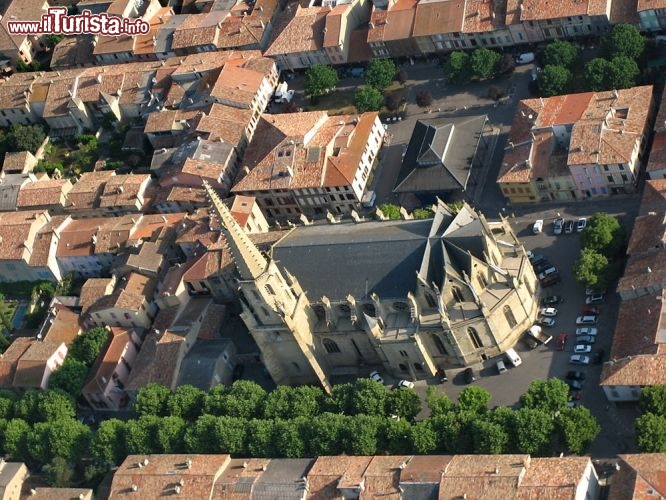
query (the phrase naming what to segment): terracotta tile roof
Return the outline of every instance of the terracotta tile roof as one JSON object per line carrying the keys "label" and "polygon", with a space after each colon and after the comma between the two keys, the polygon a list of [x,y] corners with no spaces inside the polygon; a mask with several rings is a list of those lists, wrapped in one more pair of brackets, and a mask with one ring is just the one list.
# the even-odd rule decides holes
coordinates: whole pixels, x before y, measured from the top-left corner
{"label": "terracotta tile roof", "polygon": [[160,251],[159,244],[152,242],[145,242],[141,244],[140,251],[136,254],[132,253],[127,256],[127,260],[125,265],[140,272],[158,273],[164,261],[164,257]]}
{"label": "terracotta tile roof", "polygon": [[657,354],[642,354],[629,356],[618,360],[614,362],[609,361],[603,365],[600,377],[600,386],[643,386],[662,385],[666,384],[666,353],[661,352]]}
{"label": "terracotta tile roof", "polygon": [[663,308],[661,299],[657,299],[653,293],[638,298],[624,301],[620,304],[613,342],[609,358],[617,360],[630,356],[645,354],[657,354],[660,344],[664,343],[662,330],[666,327],[666,321],[662,322]]}
{"label": "terracotta tile roof", "polygon": [[401,483],[435,483],[439,484],[442,475],[453,457],[446,455],[429,455],[425,456],[414,456],[408,461],[406,467],[401,471],[400,480]]}
{"label": "terracotta tile roof", "polygon": [[55,179],[51,180],[48,179],[37,182],[33,182],[23,185],[19,191],[16,208],[24,209],[33,207],[52,206],[63,206],[62,196],[68,193],[72,187],[71,182],[67,179]]}
{"label": "terracotta tile roof", "polygon": [[303,52],[322,51],[324,40],[324,31],[327,14],[331,11],[331,7],[313,7],[305,8],[292,2],[276,19],[273,39],[264,53],[267,56],[273,56]]}
{"label": "terracotta tile roof", "polygon": [[142,203],[142,192],[150,179],[150,174],[128,174],[126,175],[118,175],[110,177],[106,183],[100,201],[100,207],[111,207],[136,206],[138,200]]}
{"label": "terracotta tile roof", "polygon": [[80,294],[80,304],[84,314],[87,312],[88,308],[97,302],[97,300],[106,295],[110,295],[113,291],[115,284],[115,279],[111,278],[89,278],[82,286]]}
{"label": "terracotta tile roof", "polygon": [[58,216],[52,216],[49,222],[39,229],[33,241],[32,252],[30,256],[29,265],[34,266],[48,266],[53,240],[58,229],[67,220],[67,216],[56,215]]}
{"label": "terracotta tile roof", "polygon": [[238,103],[250,107],[261,86],[264,76],[262,73],[228,64],[222,69],[210,92],[211,97],[227,102]]}
{"label": "terracotta tile roof", "polygon": [[68,194],[68,198],[71,204],[71,209],[89,209],[98,207],[101,194],[103,191],[105,183],[116,173],[112,171],[99,171],[95,172],[89,172],[83,173]]}
{"label": "terracotta tile roof", "polygon": [[[617,291],[621,293],[624,291],[630,292],[636,289],[643,289],[656,287],[663,288],[666,283],[666,252],[651,252],[630,257],[625,268],[624,276],[619,280]],[[649,267],[651,272],[647,272]]]}
{"label": "terracotta tile roof", "polygon": [[426,36],[444,33],[451,33],[462,32],[463,27],[465,20],[465,2],[462,0],[426,0],[418,3],[416,7],[416,11],[414,22],[413,37]]}
{"label": "terracotta tile roof", "polygon": [[347,61],[348,63],[363,62],[370,61],[373,57],[373,53],[368,43],[369,27],[365,25],[352,31],[349,46],[349,52]]}
{"label": "terracotta tile roof", "polygon": [[[216,45],[216,49],[239,49],[249,47],[257,48],[263,36],[266,24],[263,27],[261,18],[248,16],[244,17],[232,14],[223,21],[219,27]],[[264,19],[268,19],[267,15]]]}
{"label": "terracotta tile roof", "polygon": [[609,20],[612,26],[613,25],[621,23],[634,24],[639,24],[640,20],[638,13],[638,6],[639,0],[611,0],[611,10]]}
{"label": "terracotta tile roof", "polygon": [[517,496],[520,480],[529,466],[530,459],[529,455],[481,455],[477,456],[471,455],[457,455],[452,458],[440,482],[440,493],[445,492],[446,496],[450,498],[461,497],[466,494],[469,498],[486,498],[490,497],[505,498],[512,498]]}
{"label": "terracotta tile roof", "polygon": [[484,0],[467,0],[465,3],[465,8],[462,31],[466,33],[480,33],[494,31],[505,27],[506,9],[506,2],[491,2]]}
{"label": "terracotta tile roof", "polygon": [[150,54],[155,54],[156,42],[154,40],[159,30],[169,19],[173,14],[173,9],[167,6],[159,9],[155,13],[148,21],[150,25],[150,33],[143,35],[137,35],[134,45],[133,51],[135,55]]}
{"label": "terracotta tile roof", "polygon": [[93,50],[93,55],[98,55],[111,54],[123,52],[132,52],[134,45],[136,39],[128,35],[109,36],[99,35],[98,38],[97,43]]}
{"label": "terracotta tile roof", "polygon": [[202,116],[198,123],[194,128],[198,134],[207,134],[207,140],[216,140],[221,139],[225,142],[237,146],[245,135],[253,112],[249,109],[241,109],[214,103],[210,110],[206,115]]}
{"label": "terracotta tile roof", "polygon": [[196,187],[170,186],[169,187],[161,188],[158,191],[157,197],[153,200],[154,206],[166,202],[176,202],[185,204],[190,203],[196,206],[207,206],[209,203],[206,196],[205,189]]}
{"label": "terracotta tile roof", "polygon": [[148,303],[152,302],[154,292],[157,284],[157,279],[145,276],[136,272],[131,272],[126,275],[125,280],[121,279],[111,295],[100,298],[94,305],[89,308],[90,313],[110,308],[114,308],[133,311],[139,311],[144,303]]}
{"label": "terracotta tile roof", "polygon": [[[73,92],[75,96],[87,103],[97,103],[103,98],[103,94],[112,95],[116,95],[118,91],[122,87],[125,74],[110,74],[99,72],[95,74],[90,71],[82,74],[76,81]],[[114,36],[110,38],[115,40]]]}
{"label": "terracotta tile roof", "polygon": [[[144,133],[166,132],[177,131],[186,131],[196,124],[204,114],[202,110],[198,109],[190,110],[168,110],[164,107],[161,111],[149,113],[144,128]],[[187,122],[190,126],[186,126],[183,122]]]}
{"label": "terracotta tile roof", "polygon": [[632,255],[645,252],[658,250],[663,251],[666,247],[666,213],[663,212],[659,213],[654,212],[651,214],[640,216],[635,219],[627,250],[627,254]]}
{"label": "terracotta tile roof", "polygon": [[7,152],[5,155],[2,167],[2,172],[7,173],[23,173],[27,164],[36,164],[37,160],[29,151],[21,151],[19,152]]}
{"label": "terracotta tile roof", "polygon": [[96,218],[92,219],[82,219],[70,220],[61,232],[56,252],[56,257],[84,256],[98,253],[95,248],[96,244],[95,240],[97,232],[106,221],[105,219]]}
{"label": "terracotta tile roof", "polygon": [[649,160],[645,171],[650,172],[658,170],[666,169],[666,131],[662,131],[660,132],[656,132],[653,139],[651,149],[649,155]]}
{"label": "terracotta tile roof", "polygon": [[666,497],[666,478],[664,466],[666,459],[666,453],[645,453],[643,454],[632,454],[618,455],[619,461],[619,467],[613,474],[608,496],[608,500],[624,500],[628,499],[643,500],[649,500],[657,496]]}
{"label": "terracotta tile roof", "polygon": [[95,244],[95,253],[116,252],[128,242],[140,220],[140,216],[134,214],[108,219],[99,227]]}
{"label": "terracotta tile roof", "polygon": [[666,210],[666,179],[656,179],[654,180],[646,180],[644,187],[639,213],[645,215],[652,211],[659,212]]}
{"label": "terracotta tile roof", "polygon": [[666,0],[638,0],[637,5],[637,11],[639,12],[649,10],[661,9],[666,8]]}
{"label": "terracotta tile roof", "polygon": [[[155,383],[171,387],[176,379],[181,353],[185,344],[185,338],[179,335],[173,334],[160,328],[160,337],[151,330],[146,337],[142,345],[126,384],[128,390],[138,390],[150,383]],[[157,317],[153,327],[157,329]]]}
{"label": "terracotta tile roof", "polygon": [[188,215],[184,213],[173,213],[171,214],[145,214],[140,217],[133,231],[128,243],[133,244],[143,241],[151,241],[158,242],[162,239],[168,236],[169,229],[173,227]]}
{"label": "terracotta tile roof", "polygon": [[121,361],[121,357],[125,351],[132,338],[132,329],[113,327],[111,330],[111,336],[102,354],[99,355],[90,369],[89,374],[89,380],[82,389],[82,393],[96,393],[104,391],[106,385],[103,381],[110,381],[116,368]]}
{"label": "terracotta tile roof", "polygon": [[231,272],[234,268],[232,257],[226,249],[216,249],[207,251],[200,256],[183,275],[182,278],[185,281],[202,281],[226,271]]}
{"label": "terracotta tile roof", "polygon": [[181,222],[177,227],[177,233],[176,244],[187,244],[200,243],[205,247],[214,247],[221,248],[224,244],[222,233],[219,230],[219,226],[216,218],[208,217],[207,209],[203,208],[198,210],[191,216]]}
{"label": "terracotta tile roof", "polygon": [[326,16],[324,34],[323,47],[336,47],[340,46],[341,39],[340,39],[343,14],[349,9],[351,9],[351,4],[342,4],[334,7],[332,11]]}
{"label": "terracotta tile roof", "polygon": [[586,0],[582,1],[572,0],[559,1],[553,0],[524,0],[521,18],[522,21],[554,19],[572,16],[600,16],[605,15],[609,7],[609,0]]}
{"label": "terracotta tile roof", "polygon": [[254,458],[252,459],[232,459],[222,474],[215,483],[213,498],[217,499],[234,500],[245,500],[251,498],[251,492],[258,479],[262,476],[264,472],[271,460],[266,458]]}
{"label": "terracotta tile roof", "polygon": [[30,337],[17,337],[10,345],[0,357],[0,387],[8,388],[12,386],[18,361],[20,358],[32,344],[34,339]]}
{"label": "terracotta tile roof", "polygon": [[26,0],[24,1],[14,1],[10,2],[3,13],[3,17],[0,23],[0,32],[2,35],[0,38],[0,50],[17,50],[21,45],[27,36],[23,35],[10,35],[7,27],[7,23],[10,19],[25,20],[39,20],[44,12],[47,4],[42,0]]}
{"label": "terracotta tile roof", "polygon": [[218,31],[218,23],[221,23],[229,15],[229,11],[214,11],[206,14],[190,14],[176,29],[173,35],[172,46],[173,49],[187,48],[206,45],[215,45],[217,41]]}
{"label": "terracotta tile roof", "polygon": [[64,306],[56,305],[56,312],[52,322],[45,334],[43,339],[54,342],[63,343],[68,347],[81,331],[79,320],[79,314]]}
{"label": "terracotta tile roof", "polygon": [[227,306],[211,303],[208,307],[204,315],[203,320],[196,338],[207,340],[220,338],[221,327],[227,320],[226,316]]}
{"label": "terracotta tile roof", "polygon": [[409,461],[411,457],[407,456],[374,456],[363,474],[365,489],[360,493],[359,500],[382,498],[389,500],[400,500],[402,497],[399,487],[400,474],[402,469]]}
{"label": "terracotta tile roof", "polygon": [[93,500],[93,489],[77,488],[43,487],[36,487],[30,489],[30,491],[23,496],[21,496],[21,500],[51,500],[55,499],[68,500]]}
{"label": "terracotta tile roof", "polygon": [[95,60],[93,53],[93,35],[77,35],[66,37],[53,48],[50,66],[53,70],[75,67],[80,64],[86,65],[90,65],[94,64]]}
{"label": "terracotta tile roof", "polygon": [[417,0],[398,0],[388,11],[384,11],[374,8],[371,17],[371,23],[376,27],[370,29],[368,37],[368,42],[373,42],[399,40],[405,40],[412,36],[414,21],[416,12]]}
{"label": "terracotta tile roof", "polygon": [[336,498],[341,498],[338,487],[349,487],[360,486],[363,479],[363,474],[370,464],[373,458],[369,456],[332,456],[318,457],[315,461],[307,475],[309,486],[309,498],[316,500],[320,500]]}
{"label": "terracotta tile roof", "polygon": [[33,241],[30,237],[32,231],[37,231],[47,223],[49,219],[47,212],[43,211],[22,211],[11,213],[12,212],[0,213],[0,259],[7,260],[29,259],[28,249],[32,249]]}
{"label": "terracotta tile roof", "polygon": [[241,227],[245,226],[254,206],[256,202],[256,198],[249,196],[236,195],[233,198],[230,209],[233,216]]}
{"label": "terracotta tile roof", "polygon": [[[114,474],[110,493],[109,500],[122,499],[134,499],[138,493],[142,498],[156,498],[168,495],[176,495],[174,487],[179,486],[180,495],[186,498],[197,499],[210,498],[216,481],[230,462],[230,456],[223,454],[216,455],[192,454],[174,455],[129,455]],[[131,488],[136,485],[136,492]]]}
{"label": "terracotta tile roof", "polygon": [[[14,387],[23,388],[36,388],[40,387],[45,374],[47,361],[63,346],[63,342],[42,341],[34,340],[19,360],[17,365],[13,383]],[[66,354],[66,350],[60,361],[62,363]]]}
{"label": "terracotta tile roof", "polygon": [[531,458],[529,465],[520,483],[517,498],[521,500],[543,499],[556,500],[568,500],[576,497],[579,484],[583,481],[586,475],[586,471],[591,465],[590,457],[558,457],[556,458]]}

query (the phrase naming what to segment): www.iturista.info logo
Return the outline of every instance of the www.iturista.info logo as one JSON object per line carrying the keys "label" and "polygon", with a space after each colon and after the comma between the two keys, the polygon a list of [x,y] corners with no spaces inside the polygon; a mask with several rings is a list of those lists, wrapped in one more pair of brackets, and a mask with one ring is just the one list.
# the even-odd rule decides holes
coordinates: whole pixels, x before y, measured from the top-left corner
{"label": "www.iturista.info logo", "polygon": [[7,22],[8,31],[12,34],[21,35],[55,34],[70,35],[84,34],[101,35],[144,35],[150,33],[150,24],[142,19],[131,19],[112,16],[105,13],[94,14],[89,10],[83,10],[81,14],[68,16],[66,7],[49,7],[46,14],[42,14],[40,21],[23,21],[13,20]]}

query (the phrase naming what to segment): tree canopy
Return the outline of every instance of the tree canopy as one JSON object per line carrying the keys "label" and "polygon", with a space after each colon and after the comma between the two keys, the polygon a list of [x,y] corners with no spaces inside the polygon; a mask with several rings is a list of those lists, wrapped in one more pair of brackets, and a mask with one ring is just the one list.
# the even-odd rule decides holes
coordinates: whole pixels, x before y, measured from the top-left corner
{"label": "tree canopy", "polygon": [[581,234],[581,243],[582,247],[595,250],[610,259],[619,255],[624,247],[626,239],[626,233],[624,229],[617,218],[604,213],[597,213],[588,220],[587,225]]}
{"label": "tree canopy", "polygon": [[110,338],[110,333],[107,329],[100,327],[95,327],[84,332],[75,338],[68,352],[68,356],[83,363],[90,368],[94,362],[107,344]]}
{"label": "tree canopy", "polygon": [[315,64],[308,69],[305,74],[305,82],[304,86],[306,94],[315,99],[334,89],[338,83],[339,79],[338,75],[335,69],[329,66],[320,64]]}
{"label": "tree canopy", "polygon": [[577,283],[584,287],[595,287],[601,289],[605,289],[608,284],[607,271],[608,273],[608,259],[603,255],[593,249],[584,247],[581,251],[580,255],[574,264],[573,269],[574,277]]}
{"label": "tree canopy", "polygon": [[572,78],[572,74],[566,67],[554,65],[546,65],[539,76],[539,88],[542,96],[548,97],[567,93],[569,89]]}
{"label": "tree canopy", "polygon": [[469,82],[472,76],[471,59],[468,53],[461,51],[455,51],[450,54],[444,67],[445,75],[450,82],[456,84],[463,84]]}
{"label": "tree canopy", "polygon": [[483,80],[491,78],[495,76],[501,58],[500,54],[492,50],[482,47],[474,50],[471,57],[471,68],[473,73],[476,78]]}
{"label": "tree canopy", "polygon": [[573,70],[580,57],[580,47],[573,43],[562,40],[555,40],[547,45],[544,51],[544,64],[564,67],[570,70]]}
{"label": "tree canopy", "polygon": [[353,103],[359,113],[363,113],[369,111],[378,111],[382,106],[384,102],[384,98],[381,91],[374,87],[366,85],[357,90],[354,96]]}
{"label": "tree canopy", "polygon": [[34,154],[45,139],[45,132],[40,128],[33,125],[24,125],[14,124],[11,127],[6,137],[6,144],[9,151],[28,151]]}
{"label": "tree canopy", "polygon": [[365,72],[365,83],[370,86],[382,91],[392,83],[397,73],[397,69],[392,59],[372,59],[368,65],[367,69]]}
{"label": "tree canopy", "polygon": [[617,24],[607,36],[605,40],[605,49],[610,59],[619,56],[625,56],[635,60],[640,58],[645,48],[646,40],[635,25],[627,24]]}
{"label": "tree canopy", "polygon": [[393,220],[400,220],[402,217],[400,213],[400,208],[398,205],[385,203],[380,205],[377,207],[388,219]]}
{"label": "tree canopy", "polygon": [[72,357],[67,357],[63,363],[49,378],[48,387],[51,389],[59,389],[75,397],[79,395],[87,379],[89,369],[86,364]]}
{"label": "tree canopy", "polygon": [[534,380],[530,385],[528,391],[521,396],[520,403],[522,407],[539,410],[543,410],[551,414],[553,414],[566,408],[568,403],[569,389],[567,384],[561,380],[556,378],[551,378],[547,380]]}
{"label": "tree canopy", "polygon": [[601,58],[595,58],[584,65],[584,78],[591,91],[597,92],[607,90],[610,88],[610,75],[613,70],[612,65],[608,60]]}

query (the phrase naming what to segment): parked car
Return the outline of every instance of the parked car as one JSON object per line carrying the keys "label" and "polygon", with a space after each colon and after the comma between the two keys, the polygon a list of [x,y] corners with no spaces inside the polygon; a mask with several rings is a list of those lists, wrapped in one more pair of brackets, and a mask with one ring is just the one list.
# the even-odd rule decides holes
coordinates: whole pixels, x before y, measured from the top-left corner
{"label": "parked car", "polygon": [[540,325],[546,327],[554,327],[556,323],[554,318],[550,317],[540,317],[537,322]]}
{"label": "parked car", "polygon": [[384,380],[383,378],[378,371],[372,371],[374,372],[370,373],[369,377],[373,380],[380,383],[380,384],[384,384]]}
{"label": "parked car", "polygon": [[533,233],[536,234],[540,233],[542,231],[543,227],[543,220],[541,219],[538,220],[537,219],[533,225]]}
{"label": "parked car", "polygon": [[581,232],[585,229],[587,222],[586,218],[579,218],[576,225],[576,230],[577,232]]}
{"label": "parked car", "polygon": [[586,296],[588,295],[601,294],[606,293],[604,292],[606,291],[593,288],[586,288],[585,292]]}
{"label": "parked car", "polygon": [[552,266],[539,273],[538,275],[538,279],[541,280],[547,277],[552,274],[556,274],[558,271],[556,270],[558,269],[553,266]]}
{"label": "parked car", "polygon": [[566,379],[565,381],[570,388],[572,390],[576,390],[578,391],[582,389],[584,384],[580,381],[578,380],[574,380]]}
{"label": "parked car", "polygon": [[559,217],[554,220],[554,226],[553,231],[555,235],[559,235],[562,234],[564,223],[565,222],[563,218]]}
{"label": "parked car", "polygon": [[576,322],[577,325],[596,325],[598,321],[598,317],[595,315],[585,315],[577,317]]}
{"label": "parked car", "polygon": [[530,261],[533,266],[537,265],[541,262],[546,260],[545,256],[541,254],[534,254],[530,251],[527,252],[527,253],[529,261]]}
{"label": "parked car", "polygon": [[530,336],[526,334],[522,337],[522,341],[526,344],[529,349],[533,349],[537,348],[539,344],[535,339]]}
{"label": "parked car", "polygon": [[565,222],[564,229],[565,234],[570,234],[574,232],[574,221],[572,220],[568,220]]}
{"label": "parked car", "polygon": [[550,295],[552,296],[543,297],[541,301],[542,305],[546,306],[551,305],[556,305],[564,302],[564,298],[562,296],[556,295]]}
{"label": "parked car", "polygon": [[476,378],[473,368],[470,367],[464,370],[464,377],[465,383],[469,384],[477,380],[476,379]]}
{"label": "parked car", "polygon": [[550,307],[546,307],[548,308],[542,308],[539,312],[540,315],[548,317],[552,317],[556,316],[558,312],[556,308]]}
{"label": "parked car", "polygon": [[581,313],[583,315],[599,315],[601,312],[599,308],[594,306],[586,306],[582,308]]}
{"label": "parked car", "polygon": [[603,294],[591,294],[593,295],[588,295],[586,298],[586,304],[592,305],[597,304],[601,304],[605,302],[605,295]]}
{"label": "parked car", "polygon": [[561,333],[557,338],[557,340],[555,345],[555,349],[559,351],[563,351],[565,349],[567,338],[568,340],[568,335],[565,333]]}
{"label": "parked car", "polygon": [[576,342],[588,344],[594,344],[596,341],[596,337],[594,336],[582,335],[584,336],[577,336],[576,338]]}
{"label": "parked car", "polygon": [[581,327],[576,329],[576,335],[579,336],[595,336],[599,333],[598,332],[597,328],[591,327]]}
{"label": "parked car", "polygon": [[554,285],[560,282],[561,280],[559,273],[555,273],[557,274],[552,274],[541,280],[540,279],[540,284],[542,288],[546,288]]}
{"label": "parked car", "polygon": [[594,364],[602,364],[605,353],[604,349],[599,349],[594,355]]}
{"label": "parked car", "polygon": [[588,344],[576,344],[574,348],[574,353],[579,354],[589,354],[592,350],[592,346]]}
{"label": "parked car", "polygon": [[554,267],[548,260],[544,260],[539,263],[533,266],[535,273],[539,274],[548,269],[552,267]]}
{"label": "parked car", "polygon": [[567,372],[567,374],[566,378],[570,380],[578,380],[582,381],[586,379],[586,375],[584,372],[576,370],[572,370]]}
{"label": "parked car", "polygon": [[398,388],[403,388],[414,389],[415,385],[414,382],[406,380],[400,380],[397,385]]}
{"label": "parked car", "polygon": [[516,64],[519,65],[530,64],[534,62],[535,60],[535,56],[534,52],[525,52],[527,53],[522,53],[517,56],[516,59]]}
{"label": "parked car", "polygon": [[590,359],[589,356],[587,356],[579,354],[575,354],[570,357],[569,362],[572,364],[581,364],[586,365],[590,363]]}
{"label": "parked car", "polygon": [[496,366],[499,374],[503,374],[507,372],[508,371],[506,367],[504,362],[501,360],[499,361],[497,361]]}

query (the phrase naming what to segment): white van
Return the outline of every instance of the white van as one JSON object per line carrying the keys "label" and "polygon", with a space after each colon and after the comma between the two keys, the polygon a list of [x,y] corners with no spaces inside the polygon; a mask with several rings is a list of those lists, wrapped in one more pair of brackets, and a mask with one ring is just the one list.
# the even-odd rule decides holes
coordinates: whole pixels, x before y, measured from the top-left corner
{"label": "white van", "polygon": [[519,366],[522,362],[521,358],[513,348],[509,348],[505,353],[506,356],[509,362],[515,367]]}
{"label": "white van", "polygon": [[532,229],[534,234],[537,234],[541,232],[543,228],[543,221],[542,219],[538,219],[534,224]]}
{"label": "white van", "polygon": [[375,191],[370,190],[365,193],[362,198],[362,203],[363,207],[367,208],[371,208],[374,206],[376,199],[376,195]]}

